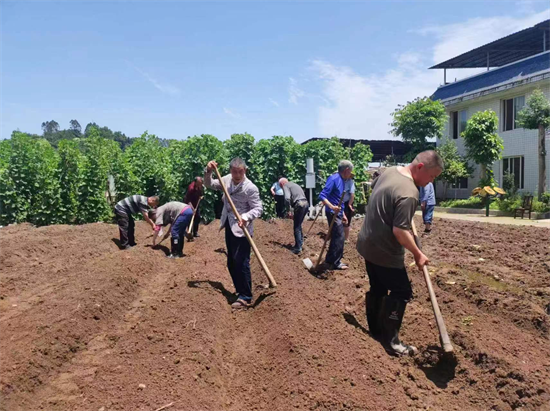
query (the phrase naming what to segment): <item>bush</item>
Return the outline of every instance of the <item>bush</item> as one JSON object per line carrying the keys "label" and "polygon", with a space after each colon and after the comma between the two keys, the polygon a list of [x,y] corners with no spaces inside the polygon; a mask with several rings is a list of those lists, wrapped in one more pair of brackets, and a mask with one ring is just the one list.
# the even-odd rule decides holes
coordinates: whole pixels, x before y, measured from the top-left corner
{"label": "bush", "polygon": [[449,208],[461,208],[482,209],[484,206],[483,199],[478,197],[471,197],[467,199],[448,200],[440,202],[439,206]]}
{"label": "bush", "polygon": [[[146,132],[123,152],[115,141],[103,138],[96,127],[90,125],[85,137],[59,141],[56,150],[47,140],[15,131],[11,140],[0,141],[0,225],[26,221],[39,225],[62,223],[85,223],[112,220],[114,203],[130,195],[139,194],[148,196],[159,195],[162,204],[169,201],[183,201],[188,186],[196,176],[202,175],[208,160],[217,160],[221,175],[228,174],[229,159],[239,156],[249,165],[248,178],[258,186],[264,205],[264,219],[275,215],[274,201],[269,189],[279,176],[284,176],[300,185],[305,186],[306,158],[314,158],[316,173],[322,176],[317,182],[315,194],[319,193],[326,178],[337,170],[338,161],[349,158],[355,165],[356,206],[360,206],[364,201],[360,185],[370,178],[366,172],[373,155],[368,145],[358,144],[352,149],[345,148],[337,138],[313,141],[301,146],[290,136],[277,136],[256,142],[250,134],[234,134],[225,143],[210,135],[193,136],[183,140],[166,141]],[[215,217],[215,209],[220,206],[221,191],[206,190],[202,205],[202,217],[208,221]],[[114,193],[108,181],[112,178],[115,184]]]}

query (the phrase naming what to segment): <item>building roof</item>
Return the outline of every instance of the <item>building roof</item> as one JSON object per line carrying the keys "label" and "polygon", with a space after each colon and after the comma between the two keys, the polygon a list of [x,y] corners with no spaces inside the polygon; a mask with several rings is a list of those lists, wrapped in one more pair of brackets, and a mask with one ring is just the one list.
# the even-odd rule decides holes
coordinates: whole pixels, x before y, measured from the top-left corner
{"label": "building roof", "polygon": [[529,77],[536,73],[550,71],[550,52],[546,52],[515,63],[464,79],[460,81],[439,87],[431,97],[434,100],[445,100],[479,90],[484,89],[510,81],[521,80]]}
{"label": "building roof", "polygon": [[[372,161],[377,162],[383,161],[387,156],[392,154],[400,159],[405,154],[411,150],[411,146],[399,140],[373,140],[351,139],[341,139],[340,140],[344,147],[354,147],[357,143],[369,145],[373,155]],[[327,139],[323,137],[313,137],[301,143],[303,145],[313,141]]]}
{"label": "building roof", "polygon": [[444,69],[492,67],[500,67],[525,58],[550,50],[550,20],[546,20],[534,26],[523,30],[522,30],[462,54],[429,68],[432,69]]}

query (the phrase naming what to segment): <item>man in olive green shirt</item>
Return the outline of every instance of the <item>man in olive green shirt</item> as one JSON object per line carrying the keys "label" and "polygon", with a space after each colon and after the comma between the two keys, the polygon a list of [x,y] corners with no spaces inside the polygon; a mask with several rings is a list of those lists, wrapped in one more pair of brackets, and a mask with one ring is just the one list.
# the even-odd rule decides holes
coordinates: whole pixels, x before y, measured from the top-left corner
{"label": "man in olive green shirt", "polygon": [[390,167],[372,183],[372,193],[370,197],[365,218],[358,237],[357,250],[365,258],[367,273],[369,277],[370,289],[366,296],[366,311],[368,324],[372,335],[380,339],[388,352],[398,355],[414,355],[418,350],[413,346],[403,344],[398,336],[407,303],[412,297],[412,289],[405,267],[404,258],[405,248],[412,252],[416,263],[420,269],[430,261],[417,246],[411,233],[411,222],[419,202],[417,185],[422,187],[431,182],[442,172],[444,166],[441,157],[434,151],[430,150],[418,154],[412,163],[404,167]]}

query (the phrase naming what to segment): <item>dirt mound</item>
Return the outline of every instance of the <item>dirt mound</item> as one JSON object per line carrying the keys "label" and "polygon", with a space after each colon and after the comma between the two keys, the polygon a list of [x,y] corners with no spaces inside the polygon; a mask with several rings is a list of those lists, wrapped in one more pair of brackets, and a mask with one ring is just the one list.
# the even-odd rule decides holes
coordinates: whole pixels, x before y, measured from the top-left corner
{"label": "dirt mound", "polygon": [[34,228],[27,224],[0,229],[0,355],[0,410],[55,409],[153,410],[173,402],[171,410],[212,409],[377,409],[550,409],[550,318],[545,309],[550,302],[550,230],[531,227],[513,227],[437,219],[433,233],[423,238],[424,249],[433,262],[429,270],[456,352],[455,358],[441,355],[434,318],[421,274],[414,268],[409,269],[416,298],[408,305],[402,339],[418,346],[422,353],[416,358],[392,358],[369,336],[364,313],[364,298],[368,285],[364,265],[354,248],[360,221],[353,222],[351,242],[346,245],[345,258],[351,269],[315,277],[305,270],[300,258],[315,255],[321,247],[326,224],[317,222],[299,258],[286,249],[292,241],[292,221],[257,222],[255,240],[280,287],[276,291],[262,287],[268,283],[255,258],[251,262],[256,293],[254,308],[245,312],[231,312],[228,303],[234,299],[232,283],[225,267],[225,244],[216,222],[201,228],[201,238],[185,245],[186,258],[174,261],[164,258],[169,249],[151,250],[148,225],[137,223],[137,248],[120,252],[116,244],[117,226],[104,224]]}

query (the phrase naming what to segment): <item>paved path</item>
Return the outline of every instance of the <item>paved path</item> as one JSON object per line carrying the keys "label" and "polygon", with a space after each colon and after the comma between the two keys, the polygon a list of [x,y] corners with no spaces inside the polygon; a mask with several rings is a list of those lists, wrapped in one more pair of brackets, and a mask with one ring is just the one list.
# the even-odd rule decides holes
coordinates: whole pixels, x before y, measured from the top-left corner
{"label": "paved path", "polygon": [[[484,222],[497,224],[520,225],[526,225],[540,227],[550,228],[550,219],[534,220],[523,219],[519,218],[515,219],[513,217],[501,216],[491,216],[487,217],[483,215],[475,214],[460,214],[450,213],[434,212],[434,217],[449,219],[453,219],[471,221]],[[421,211],[417,211],[416,214],[421,216]]]}

